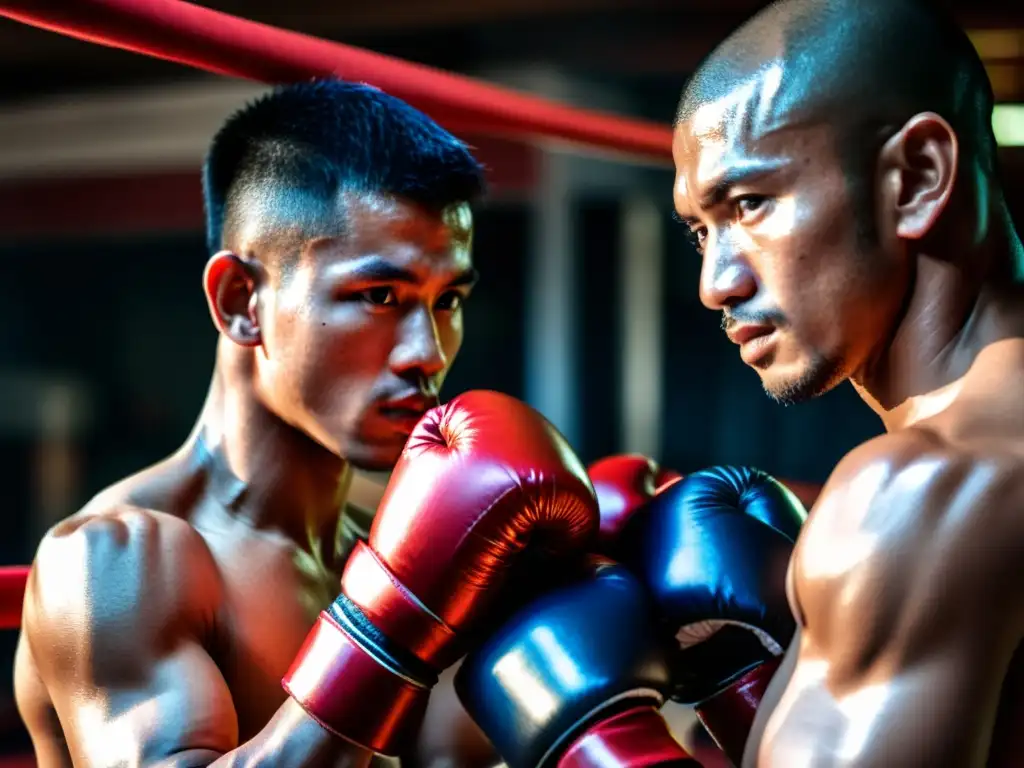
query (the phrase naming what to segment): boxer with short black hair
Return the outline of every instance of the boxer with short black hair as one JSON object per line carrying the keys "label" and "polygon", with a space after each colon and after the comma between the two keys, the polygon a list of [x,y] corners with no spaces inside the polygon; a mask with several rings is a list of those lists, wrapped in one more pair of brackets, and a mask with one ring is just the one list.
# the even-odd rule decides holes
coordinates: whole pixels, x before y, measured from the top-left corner
{"label": "boxer with short black hair", "polygon": [[1024,719],[1023,591],[1016,576],[1024,546],[1024,443],[1024,251],[999,183],[991,120],[993,97],[982,65],[966,36],[931,4],[914,0],[780,0],[755,16],[709,55],[682,94],[674,134],[675,206],[703,258],[699,295],[708,308],[722,312],[724,329],[774,399],[801,402],[849,380],[883,422],[887,433],[854,449],[837,465],[801,531],[788,571],[788,597],[798,628],[760,707],[743,758],[749,766],[1010,766],[1021,762],[1015,732]]}
{"label": "boxer with short black hair", "polygon": [[[44,536],[31,571],[16,667],[16,696],[41,767],[139,765],[271,764],[277,766],[334,764],[346,750],[286,695],[281,683],[318,615],[337,595],[339,577],[358,541],[365,539],[383,490],[352,471],[392,469],[416,424],[432,406],[463,339],[462,306],[473,286],[471,207],[484,190],[483,171],[466,146],[416,109],[372,87],[327,80],[280,87],[232,116],[212,142],[203,175],[210,253],[203,284],[218,337],[212,386],[193,433],[173,456],[107,489]],[[359,625],[382,644],[379,659],[395,653],[424,676],[444,666],[423,649],[394,650],[416,639],[383,629],[384,610]],[[298,698],[313,697],[309,674],[293,686]],[[391,533],[377,555],[408,541]],[[406,496],[426,496],[428,488],[404,483]],[[449,623],[466,620],[468,596]],[[442,575],[425,573],[421,562],[415,577],[424,583]],[[553,436],[526,442],[542,453]],[[462,574],[442,574],[457,591]],[[467,495],[487,478],[465,481]],[[427,512],[412,535],[422,537]],[[439,516],[457,503],[449,498]],[[366,756],[352,748],[356,763]]]}

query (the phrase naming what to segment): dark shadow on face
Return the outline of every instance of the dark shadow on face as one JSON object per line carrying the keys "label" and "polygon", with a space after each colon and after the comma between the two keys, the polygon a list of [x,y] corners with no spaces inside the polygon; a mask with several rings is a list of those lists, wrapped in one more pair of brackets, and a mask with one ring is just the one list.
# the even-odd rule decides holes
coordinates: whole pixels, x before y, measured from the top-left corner
{"label": "dark shadow on face", "polygon": [[280,416],[335,453],[363,469],[381,470],[393,467],[413,427],[425,411],[437,404],[439,390],[463,340],[462,304],[468,297],[476,277],[471,263],[472,218],[468,205],[453,206],[441,212],[429,211],[408,202],[378,195],[350,195],[343,200],[344,235],[310,241],[297,263],[276,278],[266,302],[258,380],[262,396]]}
{"label": "dark shadow on face", "polygon": [[723,330],[740,348],[742,360],[757,371],[767,394],[781,403],[794,403],[823,394],[841,383],[869,358],[879,338],[884,337],[906,290],[892,259],[884,251],[872,225],[874,184],[857,189],[839,151],[839,136],[825,120],[792,122],[772,113],[777,84],[784,74],[767,67],[717,101],[706,104],[675,128],[673,150],[676,168],[674,195],[678,216],[690,228],[702,257],[700,296],[704,305],[723,314]]}

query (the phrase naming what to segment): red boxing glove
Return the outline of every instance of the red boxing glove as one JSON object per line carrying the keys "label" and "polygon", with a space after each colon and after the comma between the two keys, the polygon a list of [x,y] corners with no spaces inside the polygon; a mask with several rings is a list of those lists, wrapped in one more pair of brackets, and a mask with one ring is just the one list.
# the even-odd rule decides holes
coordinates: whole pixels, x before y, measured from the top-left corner
{"label": "red boxing glove", "polygon": [[367,544],[358,543],[341,577],[341,596],[319,618],[283,685],[313,718],[333,732],[378,753],[393,755],[414,737],[438,672],[454,663],[464,651],[456,642],[457,633],[470,628],[494,604],[492,599],[527,546],[543,548],[554,555],[587,549],[598,527],[597,501],[585,470],[562,436],[538,412],[512,397],[489,391],[468,392],[427,413],[410,436],[380,505]]}
{"label": "red boxing glove", "polygon": [[557,768],[647,768],[673,766],[680,768],[698,768],[699,763],[687,753],[671,734],[666,722],[653,706],[639,706],[612,715],[607,719],[594,724],[568,748],[558,761]]}
{"label": "red boxing glove", "polygon": [[587,468],[597,496],[600,513],[600,551],[608,553],[626,522],[634,512],[648,502],[658,492],[682,477],[677,471],[662,468],[652,459],[639,454],[618,454],[599,459]]}

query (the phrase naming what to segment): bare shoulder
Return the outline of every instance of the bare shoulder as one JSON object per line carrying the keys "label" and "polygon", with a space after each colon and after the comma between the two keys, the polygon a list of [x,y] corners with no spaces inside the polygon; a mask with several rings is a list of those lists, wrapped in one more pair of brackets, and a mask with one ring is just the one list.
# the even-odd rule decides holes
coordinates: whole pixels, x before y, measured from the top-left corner
{"label": "bare shoulder", "polygon": [[1019,513],[1024,491],[1024,461],[1020,456],[995,444],[990,448],[950,444],[934,433],[924,429],[910,429],[897,433],[884,435],[867,442],[850,452],[837,466],[824,487],[815,507],[815,516],[862,527],[865,523],[879,534],[888,534],[894,542],[903,535],[913,536],[923,528],[929,531],[931,540],[972,531],[985,540],[999,541],[1002,534],[1012,531],[1024,532],[1024,514]]}
{"label": "bare shoulder", "polygon": [[[899,635],[917,648],[923,645],[910,640],[931,632],[942,632],[962,621],[970,625],[989,616],[1002,616],[1004,622],[1024,614],[1024,593],[1016,577],[1020,558],[1024,555],[1024,465],[1012,452],[954,446],[927,430],[909,430],[873,439],[854,450],[839,463],[824,487],[797,546],[792,571],[794,598],[808,633],[825,644],[853,642],[864,648],[877,648]],[[855,641],[847,630],[853,621],[862,630]]]}
{"label": "bare shoulder", "polygon": [[119,503],[101,507],[94,504],[51,529],[42,540],[33,563],[26,594],[24,631],[34,650],[42,674],[51,680],[63,674],[83,672],[76,665],[87,651],[95,668],[99,651],[103,658],[126,661],[166,642],[183,632],[196,633],[212,626],[221,597],[221,582],[216,564],[202,537],[185,520],[156,511]]}

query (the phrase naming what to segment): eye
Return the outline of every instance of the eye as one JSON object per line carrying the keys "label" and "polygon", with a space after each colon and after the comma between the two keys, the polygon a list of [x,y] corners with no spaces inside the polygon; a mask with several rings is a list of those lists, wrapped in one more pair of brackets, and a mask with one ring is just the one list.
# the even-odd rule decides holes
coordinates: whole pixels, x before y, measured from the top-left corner
{"label": "eye", "polygon": [[455,311],[461,308],[464,301],[464,296],[460,293],[456,291],[450,291],[440,297],[435,306],[438,311]]}
{"label": "eye", "polygon": [[389,287],[376,287],[363,291],[359,294],[359,298],[366,303],[376,307],[388,306],[397,303],[397,298],[393,289]]}
{"label": "eye", "polygon": [[733,202],[741,219],[753,216],[759,213],[766,207],[768,200],[767,196],[753,195],[747,195],[738,198]]}
{"label": "eye", "polygon": [[698,253],[702,252],[707,236],[707,227],[698,227],[694,228],[688,227],[686,231],[689,242]]}

